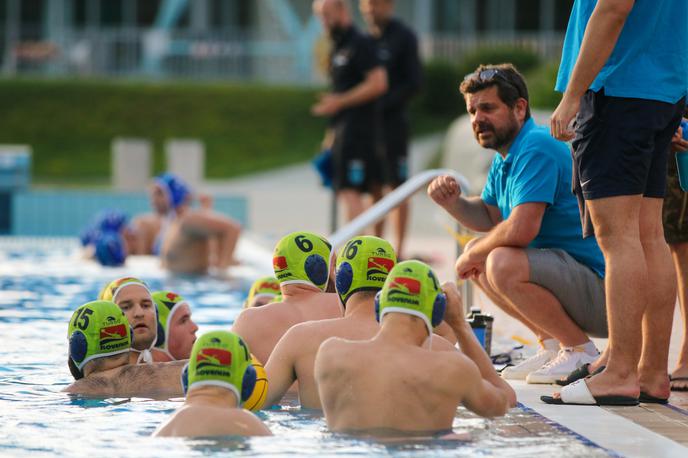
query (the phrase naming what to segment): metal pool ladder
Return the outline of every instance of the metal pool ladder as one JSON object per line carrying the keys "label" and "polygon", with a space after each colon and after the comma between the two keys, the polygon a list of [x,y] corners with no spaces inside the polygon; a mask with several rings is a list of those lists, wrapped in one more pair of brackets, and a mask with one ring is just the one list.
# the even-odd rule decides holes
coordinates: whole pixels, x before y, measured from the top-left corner
{"label": "metal pool ladder", "polygon": [[[449,175],[455,178],[462,188],[462,195],[472,195],[470,186],[466,178],[452,169],[430,169],[417,174],[410,178],[400,186],[391,192],[363,213],[330,235],[328,239],[332,243],[334,252],[349,239],[360,233],[367,227],[380,221],[390,212],[411,196],[429,184],[434,178],[444,175]],[[462,293],[466,310],[469,310],[473,303],[472,284],[466,280],[462,285]],[[457,254],[461,255],[462,247],[457,242]],[[460,225],[458,232],[466,231]]]}

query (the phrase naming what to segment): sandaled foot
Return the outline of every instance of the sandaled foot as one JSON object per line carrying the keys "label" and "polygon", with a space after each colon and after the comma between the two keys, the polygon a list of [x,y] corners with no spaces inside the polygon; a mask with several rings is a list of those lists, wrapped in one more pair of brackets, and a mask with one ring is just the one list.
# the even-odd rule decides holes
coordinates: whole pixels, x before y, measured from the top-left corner
{"label": "sandaled foot", "polygon": [[680,392],[684,392],[688,391],[688,376],[675,376],[671,375],[670,378],[670,387],[671,391]]}
{"label": "sandaled foot", "polygon": [[563,387],[558,396],[541,396],[542,401],[549,404],[564,405],[599,406],[609,405],[612,406],[635,406],[639,403],[638,398],[624,395],[606,395],[594,396],[590,391],[584,378]]}

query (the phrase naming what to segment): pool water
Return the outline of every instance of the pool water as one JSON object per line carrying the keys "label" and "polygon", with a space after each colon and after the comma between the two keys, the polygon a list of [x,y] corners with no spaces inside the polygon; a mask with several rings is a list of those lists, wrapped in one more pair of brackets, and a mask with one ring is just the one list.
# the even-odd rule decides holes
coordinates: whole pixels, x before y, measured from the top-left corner
{"label": "pool water", "polygon": [[98,400],[73,398],[60,392],[73,381],[67,367],[67,321],[75,307],[96,297],[101,287],[108,281],[126,273],[141,277],[155,289],[171,289],[185,296],[192,306],[194,319],[200,327],[199,333],[214,329],[228,329],[239,311],[252,277],[259,274],[246,265],[227,279],[207,278],[195,279],[166,277],[153,259],[144,258],[128,261],[127,269],[105,269],[79,258],[76,240],[34,240],[0,239],[0,334],[3,343],[0,358],[0,455],[13,456],[215,456],[231,454],[241,456],[306,455],[483,456],[507,456],[518,457],[549,456],[574,457],[605,456],[610,453],[524,407],[515,408],[504,418],[493,420],[482,419],[460,408],[454,422],[454,431],[463,435],[463,440],[383,440],[348,436],[330,433],[320,412],[299,409],[295,400],[289,400],[284,408],[260,412],[259,416],[274,433],[273,437],[249,438],[175,439],[149,437],[157,426],[182,403],[181,399],[164,401],[138,398],[118,398]]}

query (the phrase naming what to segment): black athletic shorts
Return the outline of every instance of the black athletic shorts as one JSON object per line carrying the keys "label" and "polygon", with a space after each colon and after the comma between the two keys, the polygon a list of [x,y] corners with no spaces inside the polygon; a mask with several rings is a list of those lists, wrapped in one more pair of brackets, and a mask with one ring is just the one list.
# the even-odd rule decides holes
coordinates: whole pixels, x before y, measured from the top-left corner
{"label": "black athletic shorts", "polygon": [[404,114],[396,115],[391,116],[385,115],[384,129],[383,131],[386,162],[386,178],[385,183],[395,187],[399,186],[408,179],[409,170],[408,167],[408,150],[410,126],[407,118]]}
{"label": "black athletic shorts", "polygon": [[333,173],[333,186],[335,190],[352,189],[362,192],[371,192],[375,186],[381,186],[384,182],[384,153],[379,134],[369,123],[362,123],[342,121],[332,126],[334,130],[334,142],[332,147]]}
{"label": "black athletic shorts", "polygon": [[667,165],[670,141],[678,126],[685,103],[683,99],[674,104],[652,100],[606,96],[603,91],[595,92],[588,90],[583,97],[576,123],[576,136],[573,142],[574,154],[574,165],[578,170],[582,194],[586,200],[617,196],[641,194],[645,197],[663,198],[665,193]]}

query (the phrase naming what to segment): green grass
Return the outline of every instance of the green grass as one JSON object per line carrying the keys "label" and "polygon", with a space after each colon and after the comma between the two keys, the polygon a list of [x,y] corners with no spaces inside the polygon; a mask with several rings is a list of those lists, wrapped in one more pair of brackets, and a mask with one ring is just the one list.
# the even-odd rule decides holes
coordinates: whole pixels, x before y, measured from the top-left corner
{"label": "green grass", "polygon": [[[319,90],[252,85],[156,83],[92,81],[18,80],[0,80],[0,103],[4,108],[0,143],[22,143],[31,145],[34,153],[34,182],[79,185],[107,184],[110,174],[110,144],[115,137],[141,137],[150,139],[154,146],[154,172],[162,171],[164,166],[164,142],[171,138],[198,138],[204,142],[206,150],[206,177],[225,178],[310,159],[317,152],[327,121],[310,116],[310,109]],[[445,128],[452,118],[414,112],[415,133],[433,132]]]}
{"label": "green grass", "polygon": [[[84,80],[14,80],[0,80],[0,105],[3,109],[0,125],[0,143],[28,143],[33,149],[33,179],[37,185],[104,186],[109,184],[111,141],[117,137],[140,137],[150,139],[154,147],[154,174],[164,170],[164,141],[173,138],[197,138],[204,142],[206,150],[206,177],[225,178],[308,160],[318,151],[326,124],[326,120],[312,117],[309,110],[321,89],[265,86],[253,84],[226,84]],[[465,113],[465,107],[458,90],[458,83],[479,58],[500,61],[510,54],[509,50],[499,49],[478,53],[460,64],[437,62],[426,65],[424,91],[411,103],[413,136],[446,130],[453,119]],[[555,108],[560,96],[553,91],[557,65],[541,64],[521,50],[514,57],[525,70],[533,107]]]}

